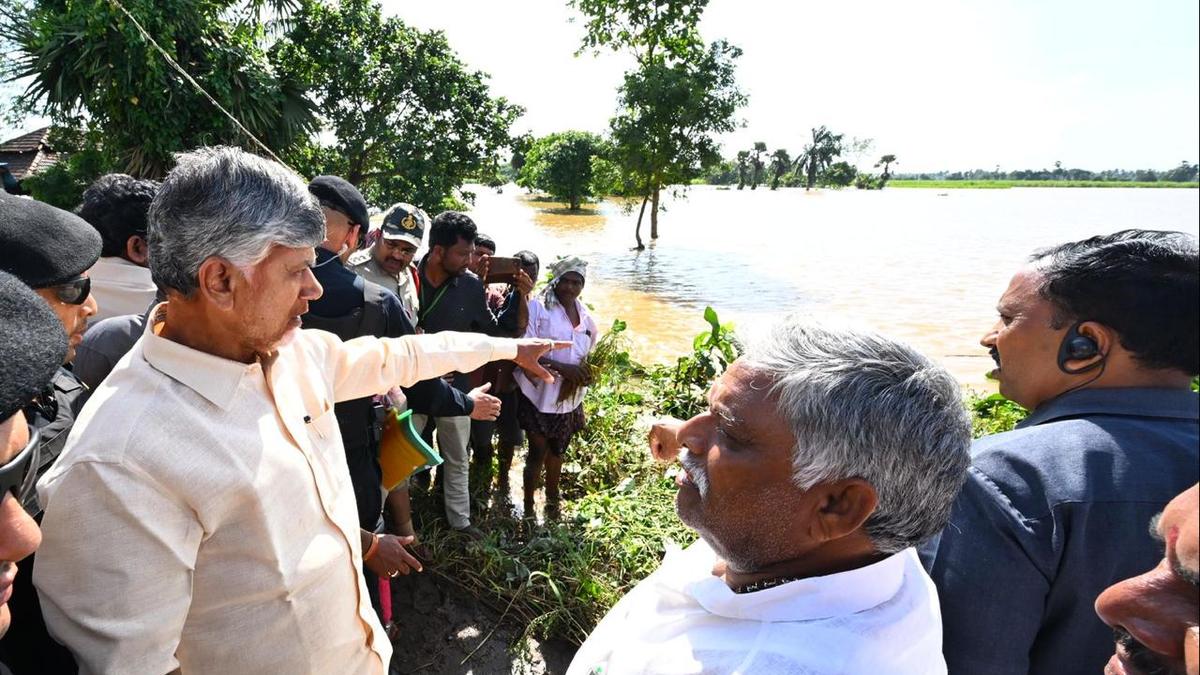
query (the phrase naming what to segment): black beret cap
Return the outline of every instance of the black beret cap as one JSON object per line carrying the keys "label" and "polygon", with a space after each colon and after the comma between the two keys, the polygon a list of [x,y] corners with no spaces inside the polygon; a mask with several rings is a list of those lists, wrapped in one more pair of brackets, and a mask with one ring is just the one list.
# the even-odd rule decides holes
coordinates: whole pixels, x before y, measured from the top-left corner
{"label": "black beret cap", "polygon": [[25,406],[48,385],[59,366],[63,363],[68,347],[67,337],[60,321],[43,299],[17,278],[4,272],[0,272],[0,422],[5,421]]}
{"label": "black beret cap", "polygon": [[324,175],[313,179],[308,186],[308,190],[321,201],[332,208],[346,215],[352,222],[362,226],[364,232],[369,225],[369,217],[368,208],[364,198],[356,187],[340,177]]}
{"label": "black beret cap", "polygon": [[10,273],[32,288],[42,288],[57,285],[73,279],[92,267],[100,257],[102,241],[97,231],[83,219],[69,212],[32,199],[3,195],[0,199],[0,270]]}

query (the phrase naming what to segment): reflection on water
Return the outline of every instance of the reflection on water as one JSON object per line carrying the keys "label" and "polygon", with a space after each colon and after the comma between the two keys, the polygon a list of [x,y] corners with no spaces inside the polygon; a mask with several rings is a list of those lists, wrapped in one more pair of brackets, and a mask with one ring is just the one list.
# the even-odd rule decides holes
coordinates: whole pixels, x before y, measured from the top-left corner
{"label": "reflection on water", "polygon": [[927,190],[841,191],[725,191],[706,187],[690,188],[685,199],[670,200],[660,218],[660,240],[642,252],[631,250],[637,211],[608,201],[573,214],[559,204],[531,200],[512,185],[500,193],[481,188],[472,214],[481,229],[496,238],[502,255],[527,247],[547,262],[567,253],[582,255],[591,262],[584,298],[604,324],[618,317],[628,322],[641,360],[670,360],[690,350],[692,336],[705,328],[700,309],[709,305],[744,330],[753,330],[786,312],[801,311],[822,318],[865,325],[906,341],[945,364],[965,385],[987,389],[983,376],[991,361],[977,340],[995,320],[994,305],[1012,275],[1033,250],[1051,244],[1131,227],[1197,232],[1200,210],[1195,190],[1061,189],[953,190],[942,195]]}

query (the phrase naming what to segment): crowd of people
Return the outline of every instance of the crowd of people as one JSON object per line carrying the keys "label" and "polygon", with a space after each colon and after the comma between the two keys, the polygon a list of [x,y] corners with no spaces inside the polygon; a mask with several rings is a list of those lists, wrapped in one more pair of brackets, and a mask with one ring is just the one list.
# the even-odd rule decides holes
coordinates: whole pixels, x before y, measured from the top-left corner
{"label": "crowd of people", "polygon": [[[428,472],[386,487],[379,454],[387,419],[403,410],[445,460],[435,471],[448,525],[466,542],[486,536],[472,521],[473,484],[506,484],[518,449],[525,445],[523,512],[532,515],[542,488],[547,519],[559,516],[562,461],[585,422],[583,404],[599,328],[581,299],[589,264],[575,255],[555,260],[540,291],[538,255],[522,250],[503,275],[497,244],[464,213],[448,211],[431,218],[411,203],[392,204],[373,225],[363,194],[341,177],[320,175],[307,183],[274,162],[228,147],[184,152],[162,184],[115,174],[95,181],[73,214],[27,198],[0,198],[0,673],[384,673],[391,662],[390,580],[437,563],[413,526],[410,490],[427,488]],[[1196,673],[1200,666],[1200,401],[1191,386],[1200,369],[1200,262],[1193,236],[1132,229],[1035,251],[998,301],[999,321],[983,337],[1001,393],[1030,411],[1017,429],[971,442],[971,420],[954,379],[931,359],[884,335],[783,317],[713,383],[707,409],[690,420],[660,420],[650,432],[650,451],[680,465],[676,510],[700,540],[667,558],[608,613],[577,652],[570,673]]]}

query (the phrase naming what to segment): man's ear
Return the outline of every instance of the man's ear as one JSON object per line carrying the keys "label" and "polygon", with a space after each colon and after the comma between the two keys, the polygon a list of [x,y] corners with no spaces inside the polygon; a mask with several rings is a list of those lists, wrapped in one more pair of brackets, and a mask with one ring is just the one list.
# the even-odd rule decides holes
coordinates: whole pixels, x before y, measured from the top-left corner
{"label": "man's ear", "polygon": [[234,304],[234,290],[241,273],[232,263],[225,259],[217,256],[213,256],[206,259],[201,265],[198,271],[198,293],[202,294],[216,308],[227,311],[232,311]]}
{"label": "man's ear", "polygon": [[1085,321],[1079,324],[1077,331],[1079,335],[1090,338],[1098,345],[1098,356],[1080,361],[1092,362],[1099,358],[1107,357],[1113,348],[1119,344],[1116,334],[1108,327],[1096,321]]}
{"label": "man's ear", "polygon": [[125,257],[132,262],[143,267],[147,266],[148,256],[148,245],[145,238],[139,235],[133,235],[128,238],[126,244]]}
{"label": "man's ear", "polygon": [[863,479],[852,478],[816,485],[809,492],[814,499],[811,503],[810,536],[814,541],[826,542],[845,537],[859,530],[878,505],[878,496],[873,486]]}

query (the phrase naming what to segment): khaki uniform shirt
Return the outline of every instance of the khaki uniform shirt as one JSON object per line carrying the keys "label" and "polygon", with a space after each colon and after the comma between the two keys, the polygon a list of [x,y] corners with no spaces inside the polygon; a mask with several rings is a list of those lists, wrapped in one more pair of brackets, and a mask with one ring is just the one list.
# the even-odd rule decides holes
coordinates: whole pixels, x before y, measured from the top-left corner
{"label": "khaki uniform shirt", "polygon": [[252,364],[231,361],[161,338],[161,306],[141,339],[97,389],[75,425],[62,457],[37,485],[46,513],[34,574],[49,632],[76,654],[82,673],[165,673],[173,671],[233,674],[288,673],[386,673],[392,650],[371,606],[364,583],[356,505],[333,405],[458,370],[471,370],[492,359],[515,357],[515,342],[470,333],[384,339],[365,337],[344,343],[323,331],[301,330],[276,352]]}
{"label": "khaki uniform shirt", "polygon": [[399,298],[406,315],[412,325],[417,327],[418,294],[415,279],[415,266],[411,265],[404,273],[396,276],[389,274],[376,263],[371,254],[370,250],[357,252],[348,258],[349,268],[364,278],[396,293]]}

